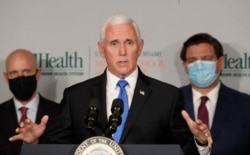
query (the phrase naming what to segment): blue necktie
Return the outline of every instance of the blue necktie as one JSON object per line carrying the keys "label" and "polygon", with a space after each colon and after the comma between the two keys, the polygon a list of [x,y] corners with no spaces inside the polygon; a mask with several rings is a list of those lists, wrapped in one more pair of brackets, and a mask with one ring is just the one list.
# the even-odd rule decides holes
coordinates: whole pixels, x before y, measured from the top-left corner
{"label": "blue necktie", "polygon": [[122,100],[123,100],[123,104],[124,106],[122,116],[122,121],[120,125],[121,126],[118,126],[117,130],[114,135],[114,139],[118,144],[120,140],[120,138],[121,136],[123,131],[124,125],[125,124],[128,113],[129,108],[128,105],[128,98],[125,87],[129,84],[128,83],[126,80],[119,80],[117,84],[120,88],[119,96],[118,98]]}

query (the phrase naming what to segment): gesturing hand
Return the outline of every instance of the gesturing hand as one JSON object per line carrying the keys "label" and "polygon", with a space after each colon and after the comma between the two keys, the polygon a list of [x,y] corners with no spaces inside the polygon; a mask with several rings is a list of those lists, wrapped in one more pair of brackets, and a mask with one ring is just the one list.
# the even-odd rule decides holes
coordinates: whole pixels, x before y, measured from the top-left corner
{"label": "gesturing hand", "polygon": [[39,138],[43,133],[45,130],[47,122],[49,118],[46,114],[41,120],[41,122],[40,124],[36,124],[31,121],[30,119],[26,119],[25,121],[20,123],[20,127],[16,129],[16,131],[17,135],[15,135],[9,138],[10,141],[22,140],[25,143],[30,144],[34,144],[38,143],[39,139]]}
{"label": "gesturing hand", "polygon": [[207,144],[208,147],[211,148],[213,142],[211,134],[209,129],[206,124],[201,121],[202,120],[193,121],[185,110],[182,110],[182,115],[183,117],[186,121],[189,127],[189,128],[195,137],[198,142],[202,144]]}

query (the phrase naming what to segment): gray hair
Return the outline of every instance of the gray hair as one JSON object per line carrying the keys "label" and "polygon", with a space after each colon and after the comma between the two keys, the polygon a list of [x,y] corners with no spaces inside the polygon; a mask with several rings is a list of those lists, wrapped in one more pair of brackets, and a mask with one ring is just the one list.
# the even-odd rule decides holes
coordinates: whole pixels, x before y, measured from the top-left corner
{"label": "gray hair", "polygon": [[141,34],[138,26],[135,21],[131,18],[127,16],[119,14],[112,16],[107,19],[104,23],[101,29],[100,34],[100,38],[99,38],[101,43],[103,43],[103,41],[105,37],[105,32],[108,25],[114,25],[127,24],[131,23],[135,29],[138,40],[139,42],[141,39]]}

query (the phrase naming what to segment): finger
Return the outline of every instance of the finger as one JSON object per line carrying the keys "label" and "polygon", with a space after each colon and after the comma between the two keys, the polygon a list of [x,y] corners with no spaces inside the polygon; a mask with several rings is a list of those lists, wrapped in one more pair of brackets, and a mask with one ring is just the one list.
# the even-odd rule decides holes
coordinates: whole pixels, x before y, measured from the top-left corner
{"label": "finger", "polygon": [[209,130],[205,129],[206,130],[202,130],[202,132],[205,137],[209,137],[210,135],[210,134]]}
{"label": "finger", "polygon": [[209,129],[207,129],[205,133],[206,138],[207,137],[211,137],[211,133]]}
{"label": "finger", "polygon": [[213,141],[211,136],[209,136],[207,140],[208,140],[208,147],[211,148],[212,146]]}
{"label": "finger", "polygon": [[25,121],[19,123],[20,128],[23,128],[33,123],[30,119],[25,119]]}
{"label": "finger", "polygon": [[11,141],[22,140],[22,139],[20,135],[16,135],[11,137],[10,136],[9,141]]}
{"label": "finger", "polygon": [[15,132],[18,133],[19,133],[20,129],[21,128],[16,128]]}
{"label": "finger", "polygon": [[201,121],[203,120],[197,119],[196,122],[198,125],[205,124]]}
{"label": "finger", "polygon": [[41,120],[41,124],[40,122],[41,125],[46,125],[48,121],[49,118],[48,115],[44,115]]}
{"label": "finger", "polygon": [[20,128],[24,127],[24,122],[20,122],[19,124]]}
{"label": "finger", "polygon": [[206,124],[203,123],[198,125],[199,129],[203,131],[208,130],[209,130]]}
{"label": "finger", "polygon": [[31,120],[27,118],[26,120],[25,118],[25,124],[29,124],[33,122]]}
{"label": "finger", "polygon": [[181,112],[184,119],[185,119],[189,126],[193,124],[194,122],[190,117],[188,113],[184,110],[181,111]]}

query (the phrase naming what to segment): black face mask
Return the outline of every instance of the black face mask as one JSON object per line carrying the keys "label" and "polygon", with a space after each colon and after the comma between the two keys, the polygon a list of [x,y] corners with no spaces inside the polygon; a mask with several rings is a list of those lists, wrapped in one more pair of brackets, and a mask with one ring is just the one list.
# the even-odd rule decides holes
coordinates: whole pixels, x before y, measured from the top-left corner
{"label": "black face mask", "polygon": [[25,101],[29,99],[30,99],[37,87],[36,73],[35,75],[29,76],[21,76],[14,79],[9,79],[9,87],[11,91],[16,98],[21,101]]}

